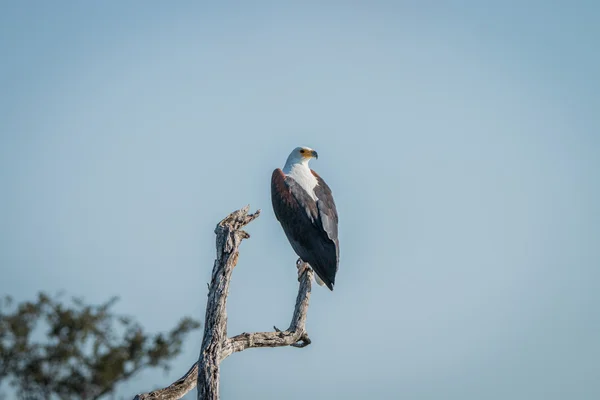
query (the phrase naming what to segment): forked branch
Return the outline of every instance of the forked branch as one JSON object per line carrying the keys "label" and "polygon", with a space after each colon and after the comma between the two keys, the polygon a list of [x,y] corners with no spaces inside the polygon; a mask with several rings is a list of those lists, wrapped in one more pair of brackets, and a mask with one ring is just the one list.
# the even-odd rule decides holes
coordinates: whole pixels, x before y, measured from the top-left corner
{"label": "forked branch", "polygon": [[212,273],[206,310],[203,341],[198,362],[194,364],[184,376],[166,388],[138,395],[133,400],[171,400],[180,398],[197,386],[199,400],[217,400],[219,396],[219,366],[221,361],[234,353],[251,348],[291,346],[301,348],[311,343],[305,328],[306,317],[309,304],[313,271],[307,267],[299,278],[300,283],[292,320],[290,326],[284,332],[275,327],[273,332],[244,333],[230,338],[227,337],[227,317],[226,306],[231,276],[239,256],[239,247],[243,239],[250,237],[242,228],[258,217],[261,210],[249,215],[247,206],[232,213],[220,222],[215,229],[217,254]]}

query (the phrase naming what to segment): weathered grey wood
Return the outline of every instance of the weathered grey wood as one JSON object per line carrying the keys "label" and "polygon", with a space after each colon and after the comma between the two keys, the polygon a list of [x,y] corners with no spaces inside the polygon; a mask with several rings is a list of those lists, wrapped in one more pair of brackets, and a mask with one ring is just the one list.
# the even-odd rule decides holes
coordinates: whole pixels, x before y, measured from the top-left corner
{"label": "weathered grey wood", "polygon": [[307,346],[311,343],[305,328],[306,317],[309,304],[311,289],[311,284],[313,273],[312,269],[305,269],[300,278],[300,284],[295,307],[291,323],[287,330],[282,331],[274,327],[275,331],[270,332],[243,333],[226,340],[221,352],[221,361],[235,352],[243,351],[250,348],[265,347],[273,347],[292,346],[301,348]]}
{"label": "weathered grey wood", "polygon": [[134,400],[171,400],[180,399],[186,394],[196,387],[198,370],[197,368],[198,364],[195,362],[188,372],[182,377],[169,386],[165,388],[147,393],[135,395]]}
{"label": "weathered grey wood", "polygon": [[226,306],[231,275],[239,257],[239,247],[243,239],[249,238],[248,234],[240,229],[259,216],[260,210],[253,214],[248,214],[248,205],[240,210],[234,212],[220,222],[215,229],[217,253],[211,280],[205,318],[204,335],[198,363],[198,399],[207,400],[217,400],[219,396],[219,367],[222,348],[227,339],[227,317]]}
{"label": "weathered grey wood", "polygon": [[243,239],[249,238],[249,235],[241,229],[260,215],[260,210],[252,214],[248,214],[249,206],[232,213],[220,222],[215,229],[216,237],[217,256],[214,265],[209,290],[205,317],[204,334],[199,359],[184,376],[166,388],[138,395],[133,400],[172,400],[180,398],[197,386],[199,400],[217,400],[219,396],[219,363],[231,354],[251,348],[292,346],[302,348],[311,343],[305,328],[306,316],[309,304],[313,271],[304,263],[299,261],[298,266],[300,273],[299,279],[300,283],[292,320],[287,330],[282,331],[274,327],[275,332],[265,332],[245,333],[229,338],[227,336],[227,319],[226,306],[231,276],[239,256],[239,247]]}

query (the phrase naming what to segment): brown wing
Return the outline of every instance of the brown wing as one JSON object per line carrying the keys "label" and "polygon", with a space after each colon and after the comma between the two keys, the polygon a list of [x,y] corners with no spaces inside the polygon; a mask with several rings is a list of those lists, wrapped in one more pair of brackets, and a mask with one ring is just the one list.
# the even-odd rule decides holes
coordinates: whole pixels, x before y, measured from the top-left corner
{"label": "brown wing", "polygon": [[[335,277],[338,267],[337,212],[328,205],[328,201],[315,200],[293,179],[285,176],[281,169],[275,169],[272,175],[271,190],[273,209],[293,249],[300,258],[311,265],[315,272],[331,291],[335,282]],[[327,198],[326,193],[323,198]]]}

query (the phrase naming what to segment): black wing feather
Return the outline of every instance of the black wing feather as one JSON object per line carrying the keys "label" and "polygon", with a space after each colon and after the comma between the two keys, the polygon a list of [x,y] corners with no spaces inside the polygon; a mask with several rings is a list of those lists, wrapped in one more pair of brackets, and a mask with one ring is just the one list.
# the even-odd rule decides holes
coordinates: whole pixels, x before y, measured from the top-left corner
{"label": "black wing feather", "polygon": [[317,178],[318,184],[315,188],[315,193],[318,199],[317,204],[323,229],[327,232],[329,238],[335,243],[336,249],[336,256],[339,264],[339,251],[338,228],[338,216],[336,207],[331,190],[325,182],[316,172],[312,171],[313,175]]}

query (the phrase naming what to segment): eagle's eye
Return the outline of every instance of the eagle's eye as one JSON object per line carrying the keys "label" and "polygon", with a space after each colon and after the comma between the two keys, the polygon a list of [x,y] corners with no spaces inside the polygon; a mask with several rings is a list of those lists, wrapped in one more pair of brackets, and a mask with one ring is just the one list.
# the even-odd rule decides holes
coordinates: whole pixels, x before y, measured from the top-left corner
{"label": "eagle's eye", "polygon": [[300,151],[301,154],[304,154],[305,152],[304,148],[303,150],[302,148]]}

